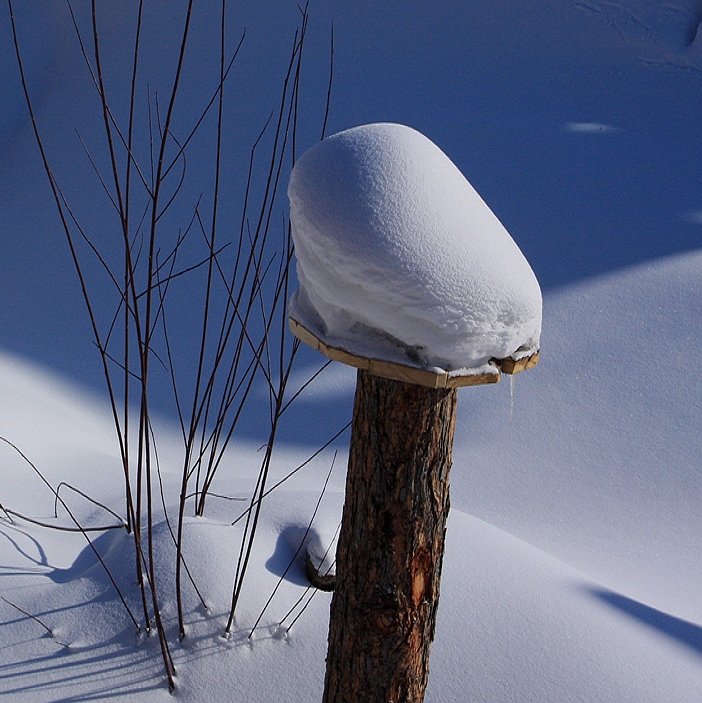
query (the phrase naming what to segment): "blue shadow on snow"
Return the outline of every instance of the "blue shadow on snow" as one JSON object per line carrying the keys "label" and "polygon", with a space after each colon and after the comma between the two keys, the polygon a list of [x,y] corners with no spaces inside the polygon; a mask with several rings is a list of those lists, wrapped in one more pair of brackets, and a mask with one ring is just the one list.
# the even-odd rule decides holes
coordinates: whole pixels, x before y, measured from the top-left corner
{"label": "blue shadow on snow", "polygon": [[671,615],[620,594],[605,589],[595,588],[588,588],[588,592],[601,601],[685,646],[696,654],[702,657],[702,626]]}
{"label": "blue shadow on snow", "polygon": [[301,586],[308,586],[309,582],[305,573],[305,560],[306,552],[303,546],[303,542],[308,541],[312,533],[311,529],[306,535],[307,527],[300,524],[290,524],[283,528],[278,537],[273,555],[266,562],[265,567],[271,573],[282,578],[291,583]]}

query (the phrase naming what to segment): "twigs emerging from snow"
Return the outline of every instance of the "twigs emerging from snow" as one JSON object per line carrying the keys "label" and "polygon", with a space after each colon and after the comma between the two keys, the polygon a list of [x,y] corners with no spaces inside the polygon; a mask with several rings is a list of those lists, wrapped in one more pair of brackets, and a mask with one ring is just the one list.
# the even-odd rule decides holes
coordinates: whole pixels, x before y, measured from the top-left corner
{"label": "twigs emerging from snow", "polygon": [[[278,630],[281,630],[286,620],[292,615],[303,600],[307,599],[304,605],[295,616],[291,622],[283,631],[286,636],[310,604],[314,596],[321,590],[310,583],[310,584],[281,620],[278,624]],[[329,552],[335,545],[336,539],[341,527],[341,522],[339,522],[335,532],[323,556],[323,562],[327,557]],[[320,574],[321,577],[327,577],[335,568],[336,560],[333,560],[326,571]]]}
{"label": "twigs emerging from snow", "polygon": [[23,609],[3,596],[0,596],[0,598],[7,604],[19,612],[32,620],[41,626],[56,642],[56,643],[65,648],[70,648],[70,645],[58,639],[52,629],[48,626],[39,618]]}
{"label": "twigs emerging from snow", "polygon": [[[308,21],[307,5],[301,11],[278,104],[251,147],[238,231],[225,232],[220,195],[224,181],[225,85],[246,37],[243,31],[232,53],[227,47],[227,0],[221,0],[217,80],[189,127],[182,127],[180,117],[194,1],[184,9],[169,90],[153,93],[143,58],[147,27],[143,0],[135,10],[125,110],[116,107],[119,100],[101,44],[101,14],[96,0],[83,9],[67,3],[77,41],[99,100],[99,125],[104,140],[102,156],[93,152],[79,134],[79,142],[97,176],[97,195],[106,194],[107,211],[115,216],[113,227],[99,231],[71,207],[51,168],[26,82],[13,11],[13,0],[8,0],[17,60],[33,130],[75,268],[101,362],[117,436],[124,486],[126,522],[106,529],[124,526],[134,539],[136,580],[139,584],[143,626],[148,633],[154,622],[170,689],[175,687],[175,669],[161,613],[154,546],[156,513],[162,511],[176,548],[175,579],[179,635],[184,638],[183,580],[187,577],[204,606],[204,601],[184,558],[183,535],[186,511],[203,516],[218,471],[258,382],[265,386],[269,400],[268,442],[247,511],[232,592],[231,626],[251,555],[263,499],[286,479],[267,487],[281,418],[299,393],[288,399],[286,389],[299,344],[288,332],[285,312],[293,254],[290,226],[285,217],[276,225],[282,176],[295,162],[302,60]],[[150,406],[158,376],[164,370],[172,391],[183,440],[183,456],[177,520],[168,518]],[[98,301],[85,253],[96,259],[117,302],[111,311]],[[184,280],[201,285],[201,311],[188,320],[176,306]],[[192,181],[191,164],[205,159],[212,184],[205,187]],[[115,512],[66,483],[52,490],[56,503],[67,509],[59,489],[71,490],[121,520]],[[213,153],[206,157],[195,151],[201,131],[211,129]],[[330,72],[322,135],[326,132],[332,90],[334,41],[332,27]],[[181,347],[185,337],[193,341],[195,363],[187,367]],[[146,124],[140,124],[137,95],[146,91]],[[104,205],[96,201],[97,212],[102,218]],[[17,513],[2,507],[7,518]]]}
{"label": "twigs emerging from snow", "polygon": [[77,529],[85,538],[88,544],[103,568],[125,609],[136,628],[139,629],[139,624],[128,605],[122,593],[106,563],[95,547],[92,541],[69,507],[36,466],[16,445],[4,437],[0,436],[0,441],[6,444],[18,454],[34,471],[53,494],[55,498],[62,506]]}
{"label": "twigs emerging from snow", "polygon": [[320,495],[306,529],[298,547],[269,597],[263,607],[248,636],[249,640],[252,637],[263,616],[278,590],[288,573],[295,563],[300,553],[304,547],[323,498],[326,492],[327,486],[333,470],[337,455],[335,452]]}

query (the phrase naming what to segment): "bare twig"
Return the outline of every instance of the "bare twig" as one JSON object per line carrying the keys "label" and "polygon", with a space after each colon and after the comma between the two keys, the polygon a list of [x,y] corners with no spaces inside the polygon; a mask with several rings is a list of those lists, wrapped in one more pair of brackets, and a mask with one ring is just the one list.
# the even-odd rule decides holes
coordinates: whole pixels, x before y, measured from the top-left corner
{"label": "bare twig", "polygon": [[299,554],[305,545],[305,542],[312,528],[312,526],[327,488],[328,483],[332,474],[337,454],[335,453],[333,458],[321,492],[314,509],[306,529],[301,539],[298,547],[293,555],[275,587],[263,607],[248,636],[249,640],[253,635],[255,630],[263,617],[263,616],[289,571],[295,563]]}
{"label": "bare twig", "polygon": [[[349,422],[321,447],[303,462],[281,479],[275,484],[262,494],[261,499],[267,497],[272,492],[306,466],[325,450],[345,432],[350,428],[352,422]],[[234,526],[250,512],[254,505],[252,505],[230,524]]]}
{"label": "bare twig", "polygon": [[329,80],[324,120],[321,135],[321,139],[325,138],[331,103],[332,87],[334,72],[334,26],[332,21],[331,27],[330,40],[330,63]]}
{"label": "bare twig", "polygon": [[13,516],[22,520],[38,526],[58,531],[79,533],[102,532],[115,529],[126,529],[127,525],[124,521],[120,524],[103,525],[88,527],[72,527],[63,525],[59,525],[46,522],[33,518],[27,516],[4,506],[0,506],[0,509],[9,516]]}
{"label": "bare twig", "polygon": [[[51,169],[27,87],[13,14],[13,0],[7,0],[20,75],[34,133],[78,278],[106,382],[119,448],[125,489],[126,525],[119,515],[63,481],[54,492],[56,513],[60,502],[77,526],[62,528],[85,533],[99,529],[79,526],[59,494],[70,489],[122,522],[102,529],[125,528],[133,533],[136,573],[146,629],[155,624],[169,687],[174,688],[175,669],[161,615],[154,552],[156,507],[161,508],[176,548],[176,582],[180,635],[184,635],[181,595],[181,572],[187,574],[199,596],[182,551],[185,504],[194,497],[194,512],[202,516],[208,496],[226,498],[210,490],[259,378],[266,384],[269,396],[270,423],[266,449],[248,508],[233,590],[232,618],[247,571],[264,498],[269,494],[268,481],[281,417],[307,384],[287,400],[286,390],[299,345],[288,333],[285,314],[293,256],[290,227],[283,217],[280,235],[273,225],[279,208],[281,183],[288,165],[296,159],[301,67],[308,22],[308,6],[300,7],[301,21],[295,34],[279,100],[251,149],[236,250],[230,254],[222,233],[220,191],[224,182],[225,85],[246,37],[244,30],[232,53],[226,49],[227,1],[221,0],[218,80],[208,100],[184,134],[175,134],[194,2],[186,3],[170,90],[161,93],[145,84],[141,69],[144,0],[135,12],[127,124],[118,122],[109,97],[101,45],[98,0],[90,1],[90,21],[81,28],[71,0],[66,1],[77,39],[98,98],[107,172],[100,172],[100,158],[79,138],[99,185],[109,198],[99,206],[115,213],[123,256],[116,264],[103,232],[87,231],[67,201]],[[170,380],[183,438],[184,453],[177,525],[168,517],[149,400],[160,363]],[[192,339],[197,361],[194,369],[183,370],[176,349],[170,291],[189,277],[204,281],[201,314]],[[190,192],[192,144],[216,105],[216,146],[212,168],[214,183],[192,210],[193,215],[185,230],[172,222]],[[107,275],[107,291],[119,296],[103,320],[89,289],[83,253],[97,257],[98,271]],[[143,85],[146,89],[148,161],[141,169],[136,152],[138,130],[136,95]],[[331,97],[334,42],[332,26],[330,76],[322,135],[326,132]],[[29,519],[0,506],[4,518]],[[194,226],[200,229],[202,241],[188,237]],[[204,252],[192,253],[204,243]]]}
{"label": "bare twig", "polygon": [[79,495],[91,503],[103,509],[121,522],[121,524],[113,527],[122,527],[126,526],[126,522],[115,512],[107,506],[66,482],[62,481],[56,486],[56,497],[54,501],[54,517],[58,517],[57,511],[58,505],[58,495],[62,486],[70,490]]}
{"label": "bare twig", "polygon": [[111,572],[101,556],[88,536],[86,531],[75,517],[70,509],[67,505],[32,461],[13,443],[4,437],[0,436],[0,440],[14,450],[34,471],[41,480],[49,489],[58,501],[66,511],[68,515],[78,530],[85,538],[89,546],[99,561],[107,575],[130,618],[138,630],[139,626],[138,623],[127,603]]}
{"label": "bare twig", "polygon": [[52,629],[36,616],[31,614],[3,596],[0,597],[3,601],[19,612],[32,620],[38,624],[61,646],[66,648],[70,648],[70,645],[58,639]]}

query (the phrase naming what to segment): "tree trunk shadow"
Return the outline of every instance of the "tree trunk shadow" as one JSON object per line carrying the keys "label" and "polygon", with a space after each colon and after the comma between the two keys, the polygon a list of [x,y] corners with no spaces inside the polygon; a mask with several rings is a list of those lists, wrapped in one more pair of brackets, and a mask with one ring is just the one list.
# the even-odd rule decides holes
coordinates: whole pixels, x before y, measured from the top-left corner
{"label": "tree trunk shadow", "polygon": [[676,617],[615,592],[600,588],[587,588],[588,592],[597,599],[618,610],[685,646],[696,654],[702,657],[702,626],[686,620]]}

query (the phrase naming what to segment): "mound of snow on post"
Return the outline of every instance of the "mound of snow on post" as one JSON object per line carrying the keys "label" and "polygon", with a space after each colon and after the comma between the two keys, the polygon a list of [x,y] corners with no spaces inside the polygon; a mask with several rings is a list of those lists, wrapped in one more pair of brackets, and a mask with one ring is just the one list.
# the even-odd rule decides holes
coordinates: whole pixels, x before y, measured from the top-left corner
{"label": "mound of snow on post", "polygon": [[318,143],[301,157],[292,172],[288,190],[300,288],[291,301],[290,315],[329,344],[356,354],[447,370],[479,367],[490,361],[537,350],[541,326],[541,292],[531,268],[510,235],[450,159],[426,137],[409,127],[393,124],[371,124],[341,132]]}

